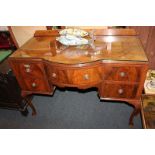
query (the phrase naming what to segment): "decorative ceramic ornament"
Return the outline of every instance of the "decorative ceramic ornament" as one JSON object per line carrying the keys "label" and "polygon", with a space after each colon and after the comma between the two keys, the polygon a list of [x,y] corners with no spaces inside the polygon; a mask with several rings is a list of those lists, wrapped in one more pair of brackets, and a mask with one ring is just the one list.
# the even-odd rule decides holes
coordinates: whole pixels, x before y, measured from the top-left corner
{"label": "decorative ceramic ornament", "polygon": [[71,46],[84,45],[89,44],[89,41],[87,39],[74,36],[75,35],[67,35],[65,36],[61,36],[56,38],[56,40],[63,44],[64,45]]}
{"label": "decorative ceramic ornament", "polygon": [[84,37],[88,35],[88,32],[85,31],[80,29],[74,29],[68,28],[70,29],[65,29],[60,31],[59,34],[62,35],[72,35],[80,37]]}

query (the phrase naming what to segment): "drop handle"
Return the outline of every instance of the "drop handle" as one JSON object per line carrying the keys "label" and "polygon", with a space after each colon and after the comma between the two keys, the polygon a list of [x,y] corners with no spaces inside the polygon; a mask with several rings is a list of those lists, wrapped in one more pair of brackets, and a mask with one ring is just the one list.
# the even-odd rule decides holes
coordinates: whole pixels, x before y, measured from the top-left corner
{"label": "drop handle", "polygon": [[33,89],[34,88],[36,87],[36,83],[33,82],[32,85]]}
{"label": "drop handle", "polygon": [[89,80],[89,75],[87,74],[85,74],[84,77],[85,80]]}
{"label": "drop handle", "polygon": [[52,77],[55,78],[56,78],[57,74],[56,76],[56,73],[52,73]]}
{"label": "drop handle", "polygon": [[28,64],[24,64],[25,69],[26,68],[30,68],[30,65]]}
{"label": "drop handle", "polygon": [[121,87],[119,90],[118,88],[118,93],[121,94],[123,94],[124,91]]}
{"label": "drop handle", "polygon": [[126,75],[126,73],[124,72],[120,72],[120,76],[123,77],[127,76]]}
{"label": "drop handle", "polygon": [[28,64],[24,64],[24,66],[26,70],[27,74],[28,73],[32,70],[30,70],[30,65]]}
{"label": "drop handle", "polygon": [[31,72],[30,68],[26,68],[26,72],[29,72],[27,73]]}

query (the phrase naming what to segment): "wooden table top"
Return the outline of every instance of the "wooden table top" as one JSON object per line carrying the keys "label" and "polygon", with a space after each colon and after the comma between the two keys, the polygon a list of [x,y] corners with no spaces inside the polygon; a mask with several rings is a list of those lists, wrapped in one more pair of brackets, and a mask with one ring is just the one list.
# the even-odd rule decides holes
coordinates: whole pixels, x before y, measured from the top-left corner
{"label": "wooden table top", "polygon": [[[94,43],[96,48],[94,54],[94,49],[92,49],[90,45],[78,46],[71,46],[64,49],[63,48],[65,47],[56,42],[56,37],[60,35],[59,34],[58,31],[54,30],[50,30],[36,31],[33,38],[32,38],[27,42],[13,54],[12,53],[11,57],[16,58],[39,58],[47,60],[51,62],[54,62],[66,64],[76,64],[92,62],[101,60],[120,61],[132,61],[147,62],[148,60],[146,56],[141,43],[139,39],[134,30],[130,29],[107,29],[103,30],[95,30],[95,43]],[[92,30],[87,30],[90,31]]]}

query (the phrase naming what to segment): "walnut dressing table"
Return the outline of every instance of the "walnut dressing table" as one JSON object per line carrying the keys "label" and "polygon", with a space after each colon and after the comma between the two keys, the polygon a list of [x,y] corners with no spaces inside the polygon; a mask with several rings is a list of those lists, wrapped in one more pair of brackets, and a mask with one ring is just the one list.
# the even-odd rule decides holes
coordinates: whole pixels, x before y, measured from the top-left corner
{"label": "walnut dressing table", "polygon": [[[139,113],[141,109],[141,96],[146,73],[148,69],[148,60],[143,49],[140,41],[134,30],[130,29],[107,29],[103,30],[95,30],[95,47],[99,49],[95,54],[89,45],[82,47],[69,47],[63,50],[60,45],[56,42],[56,38],[60,33],[56,30],[50,30],[36,31],[33,38],[27,42],[13,54],[9,58],[9,62],[22,90],[22,95],[25,96],[32,94],[52,94],[55,87],[75,87],[81,89],[85,89],[93,87],[97,88],[100,99],[105,100],[125,101],[134,106],[134,110],[131,115],[129,121],[131,126],[133,123],[133,117]],[[33,109],[33,114],[35,114],[35,108],[31,105]]]}

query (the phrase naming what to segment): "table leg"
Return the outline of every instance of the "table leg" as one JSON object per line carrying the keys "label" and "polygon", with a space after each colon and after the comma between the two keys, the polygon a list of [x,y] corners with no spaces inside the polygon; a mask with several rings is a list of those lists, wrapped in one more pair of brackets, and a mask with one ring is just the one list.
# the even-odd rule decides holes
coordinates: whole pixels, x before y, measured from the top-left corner
{"label": "table leg", "polygon": [[32,110],[32,116],[36,115],[37,113],[35,108],[32,102],[30,101],[32,100],[27,99],[26,100],[28,104]]}
{"label": "table leg", "polygon": [[133,121],[134,117],[140,113],[141,109],[141,102],[140,104],[141,101],[140,100],[138,101],[129,102],[134,106],[134,109],[132,113],[131,114],[129,121],[129,125],[132,126],[134,125]]}
{"label": "table leg", "polygon": [[32,95],[29,93],[22,92],[21,94],[23,98],[24,97],[28,104],[32,110],[32,116],[36,115],[37,113],[35,108],[33,104],[29,98],[28,100],[28,95]]}

